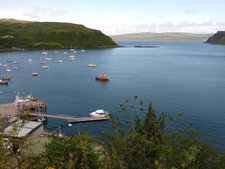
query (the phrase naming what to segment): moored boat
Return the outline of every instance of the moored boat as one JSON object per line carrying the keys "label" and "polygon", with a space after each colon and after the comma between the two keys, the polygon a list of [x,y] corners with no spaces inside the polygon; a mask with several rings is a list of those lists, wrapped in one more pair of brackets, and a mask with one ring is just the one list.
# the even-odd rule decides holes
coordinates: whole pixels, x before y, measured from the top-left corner
{"label": "moored boat", "polygon": [[12,64],[19,64],[19,62],[17,61],[13,61]]}
{"label": "moored boat", "polygon": [[88,64],[88,67],[96,67],[96,64]]}
{"label": "moored boat", "polygon": [[5,80],[0,80],[0,84],[4,84],[8,85],[8,82]]}
{"label": "moored boat", "polygon": [[50,57],[45,57],[45,60],[52,60],[52,58]]}
{"label": "moored boat", "polygon": [[29,57],[28,62],[32,62],[32,60],[34,59],[30,58]]}
{"label": "moored boat", "polygon": [[107,81],[109,80],[109,77],[107,75],[103,74],[102,74],[98,76],[96,76],[96,80]]}
{"label": "moored boat", "polygon": [[108,117],[109,116],[109,112],[103,110],[103,109],[99,109],[91,113],[90,114],[91,117]]}
{"label": "moored boat", "polygon": [[43,65],[42,68],[48,69],[50,67],[47,65]]}
{"label": "moored boat", "polygon": [[73,55],[71,55],[67,57],[71,58],[69,59],[74,58],[76,57]]}
{"label": "moored boat", "polygon": [[38,73],[37,72],[33,72],[32,75],[34,76],[38,76]]}
{"label": "moored boat", "polygon": [[10,76],[4,75],[2,76],[2,80],[10,80]]}

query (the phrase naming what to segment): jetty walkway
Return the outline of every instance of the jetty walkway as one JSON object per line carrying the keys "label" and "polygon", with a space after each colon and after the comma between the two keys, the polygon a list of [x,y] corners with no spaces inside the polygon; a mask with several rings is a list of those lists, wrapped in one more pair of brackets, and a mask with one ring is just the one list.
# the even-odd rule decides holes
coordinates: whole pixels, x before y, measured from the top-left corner
{"label": "jetty walkway", "polygon": [[36,113],[30,112],[32,113],[26,114],[20,114],[23,115],[35,116],[42,117],[47,117],[52,118],[63,119],[67,120],[67,121],[72,123],[75,122],[73,123],[78,122],[83,122],[98,121],[102,121],[107,120],[110,118],[108,117],[76,117],[61,115],[46,114]]}

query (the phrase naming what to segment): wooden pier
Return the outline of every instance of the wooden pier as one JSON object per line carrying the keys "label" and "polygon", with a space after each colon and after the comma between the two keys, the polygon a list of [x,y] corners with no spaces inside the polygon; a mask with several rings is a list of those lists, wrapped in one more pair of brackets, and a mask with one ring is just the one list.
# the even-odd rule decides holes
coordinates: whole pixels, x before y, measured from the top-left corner
{"label": "wooden pier", "polygon": [[28,115],[31,116],[45,117],[54,118],[60,119],[64,119],[71,123],[85,122],[98,121],[102,121],[107,120],[110,118],[108,117],[74,117],[70,116],[58,115],[47,114],[35,113],[31,113],[27,114],[20,114],[26,116]]}

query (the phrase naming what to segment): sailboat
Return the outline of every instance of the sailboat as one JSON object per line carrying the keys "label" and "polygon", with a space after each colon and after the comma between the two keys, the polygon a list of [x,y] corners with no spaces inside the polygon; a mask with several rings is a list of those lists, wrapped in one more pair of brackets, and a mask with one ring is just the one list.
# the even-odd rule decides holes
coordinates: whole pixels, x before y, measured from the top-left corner
{"label": "sailboat", "polygon": [[43,47],[42,53],[43,55],[47,55],[48,53],[48,52],[44,50],[44,49]]}
{"label": "sailboat", "polygon": [[32,58],[28,58],[28,61],[29,63],[32,62],[33,59]]}
{"label": "sailboat", "polygon": [[40,63],[39,61],[40,64],[45,64],[44,59],[40,59]]}
{"label": "sailboat", "polygon": [[68,54],[67,53],[66,49],[65,48],[64,55]]}
{"label": "sailboat", "polygon": [[96,64],[88,64],[88,67],[96,67]]}
{"label": "sailboat", "polygon": [[[89,65],[88,63],[88,67],[96,67],[96,64],[90,63]],[[91,61],[92,63],[92,59],[91,57]]]}
{"label": "sailboat", "polygon": [[12,57],[9,53],[8,55],[9,59],[8,58],[8,62],[13,62]]}
{"label": "sailboat", "polygon": [[47,56],[46,58],[45,56],[45,60],[52,60],[52,58]]}
{"label": "sailboat", "polygon": [[47,65],[43,65],[42,68],[48,69],[50,67]]}

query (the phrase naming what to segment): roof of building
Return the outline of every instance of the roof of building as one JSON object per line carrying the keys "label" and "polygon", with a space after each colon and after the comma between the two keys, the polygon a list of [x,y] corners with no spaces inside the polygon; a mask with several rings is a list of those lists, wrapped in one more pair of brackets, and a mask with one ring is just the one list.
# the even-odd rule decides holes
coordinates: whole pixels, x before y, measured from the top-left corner
{"label": "roof of building", "polygon": [[4,133],[18,138],[21,138],[30,134],[36,129],[42,125],[42,123],[40,122],[30,121],[26,123],[23,126],[22,120],[20,120],[4,129]]}

